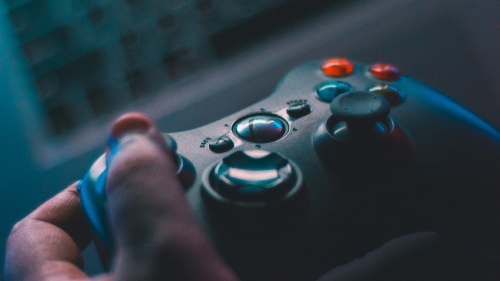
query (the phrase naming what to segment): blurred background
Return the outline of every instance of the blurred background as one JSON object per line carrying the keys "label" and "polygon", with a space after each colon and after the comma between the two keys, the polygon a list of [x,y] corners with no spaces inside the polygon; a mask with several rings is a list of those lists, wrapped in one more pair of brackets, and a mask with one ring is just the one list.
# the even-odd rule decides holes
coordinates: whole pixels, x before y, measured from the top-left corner
{"label": "blurred background", "polygon": [[[493,0],[273,0],[0,0],[0,263],[3,276],[5,241],[12,225],[41,203],[72,182],[82,177],[92,162],[102,153],[108,125],[118,114],[132,110],[145,112],[157,121],[164,132],[184,131],[203,125],[246,107],[270,94],[281,78],[288,70],[307,61],[335,56],[341,56],[368,63],[389,62],[399,66],[403,72],[440,90],[471,109],[496,127],[500,129],[500,2]],[[86,252],[87,260],[86,270],[93,274],[101,270],[95,254],[92,248]]]}

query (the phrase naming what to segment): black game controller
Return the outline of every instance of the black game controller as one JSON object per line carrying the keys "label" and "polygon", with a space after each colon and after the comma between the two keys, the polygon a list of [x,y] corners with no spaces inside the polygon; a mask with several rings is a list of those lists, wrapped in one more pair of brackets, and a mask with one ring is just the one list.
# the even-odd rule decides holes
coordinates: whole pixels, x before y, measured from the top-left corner
{"label": "black game controller", "polygon": [[[185,186],[187,198],[202,227],[232,269],[244,280],[312,280],[330,269],[353,260],[397,237],[421,231],[433,231],[453,240],[463,241],[496,257],[500,256],[500,141],[500,132],[467,110],[436,91],[401,74],[395,66],[382,63],[367,65],[340,58],[304,64],[288,73],[271,96],[250,107],[214,123],[189,131],[164,135],[176,152],[179,177]],[[82,205],[102,251],[104,264],[108,265],[114,249],[107,219],[105,191],[106,169],[103,155],[93,165],[79,187]]]}

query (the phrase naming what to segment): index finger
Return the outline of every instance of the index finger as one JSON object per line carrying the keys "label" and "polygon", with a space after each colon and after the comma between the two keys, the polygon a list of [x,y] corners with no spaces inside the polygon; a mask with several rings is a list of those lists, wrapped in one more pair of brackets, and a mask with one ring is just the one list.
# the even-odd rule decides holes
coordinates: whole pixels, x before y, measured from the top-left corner
{"label": "index finger", "polygon": [[88,278],[82,269],[83,263],[81,252],[91,241],[91,236],[83,215],[80,205],[79,196],[74,183],[46,202],[14,226],[7,241],[5,273],[8,280],[72,280]]}

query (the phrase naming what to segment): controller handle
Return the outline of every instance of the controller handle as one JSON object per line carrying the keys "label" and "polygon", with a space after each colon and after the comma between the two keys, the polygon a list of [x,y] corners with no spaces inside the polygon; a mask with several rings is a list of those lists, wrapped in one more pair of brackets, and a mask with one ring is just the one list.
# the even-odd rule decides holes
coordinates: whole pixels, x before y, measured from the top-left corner
{"label": "controller handle", "polygon": [[[85,176],[77,186],[80,196],[83,210],[91,227],[94,240],[104,268],[109,270],[113,256],[115,252],[115,246],[108,217],[106,188],[107,172],[107,167],[106,154],[103,154],[95,161]],[[170,136],[164,133],[164,139],[171,151],[177,168],[177,176],[186,190],[194,183],[196,175],[194,166],[188,159],[177,153],[177,142]]]}

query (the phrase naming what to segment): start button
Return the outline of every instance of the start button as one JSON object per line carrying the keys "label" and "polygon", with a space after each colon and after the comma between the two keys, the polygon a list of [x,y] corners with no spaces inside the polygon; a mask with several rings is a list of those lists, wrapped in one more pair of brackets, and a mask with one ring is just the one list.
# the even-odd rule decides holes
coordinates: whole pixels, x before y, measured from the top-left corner
{"label": "start button", "polygon": [[241,119],[236,122],[233,128],[237,136],[247,141],[253,142],[260,143],[272,142],[278,140],[285,135],[287,128],[286,123],[287,122],[280,117],[273,115],[260,114],[256,114],[245,117]]}

